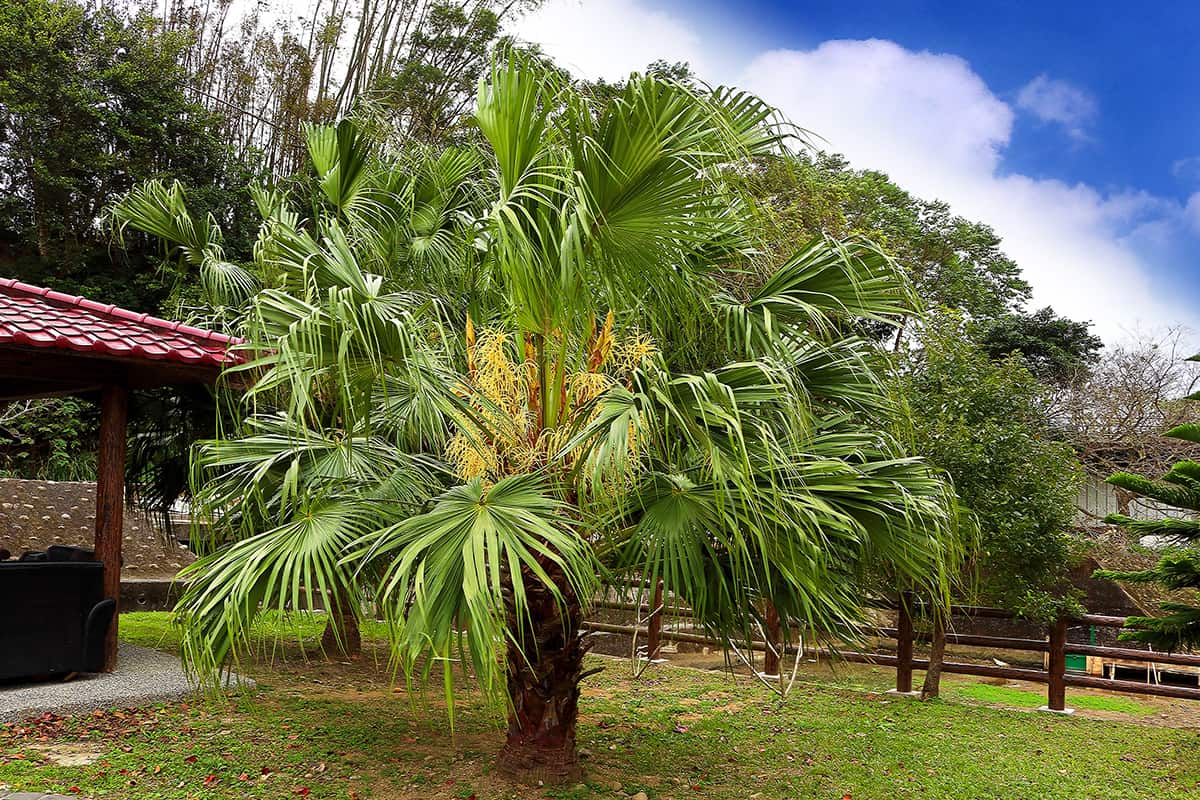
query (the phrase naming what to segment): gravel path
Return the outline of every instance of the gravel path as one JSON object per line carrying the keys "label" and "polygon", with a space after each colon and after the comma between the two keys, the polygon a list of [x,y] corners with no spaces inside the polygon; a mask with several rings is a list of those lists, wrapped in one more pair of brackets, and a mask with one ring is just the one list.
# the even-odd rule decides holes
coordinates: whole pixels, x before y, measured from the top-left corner
{"label": "gravel path", "polygon": [[[17,721],[48,712],[63,716],[85,713],[99,709],[132,707],[183,699],[192,695],[194,691],[177,657],[151,649],[122,643],[119,647],[117,671],[110,673],[82,675],[69,682],[55,681],[43,683],[0,686],[0,723]],[[239,682],[245,686],[254,686],[252,681],[240,677]],[[7,800],[1,793],[0,800]]]}

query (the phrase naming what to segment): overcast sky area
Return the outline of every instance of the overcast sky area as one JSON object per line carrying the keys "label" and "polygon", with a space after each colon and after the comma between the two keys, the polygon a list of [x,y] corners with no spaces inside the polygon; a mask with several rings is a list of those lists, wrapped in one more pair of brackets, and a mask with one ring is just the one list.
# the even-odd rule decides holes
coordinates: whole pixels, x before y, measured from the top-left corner
{"label": "overcast sky area", "polygon": [[958,214],[993,225],[1035,289],[1031,309],[1047,305],[1072,318],[1090,321],[1109,344],[1126,340],[1131,332],[1181,323],[1200,332],[1196,275],[1200,268],[1200,105],[1196,102],[1195,67],[1200,50],[1200,5],[1159,2],[1146,7],[1126,3],[898,2],[687,2],[683,0],[550,0],[513,30],[582,77],[617,79],[658,59],[689,62],[702,80],[750,89],[781,109],[794,122],[822,137],[821,148],[845,154],[856,167],[883,170],[906,190],[928,199],[943,199]]}

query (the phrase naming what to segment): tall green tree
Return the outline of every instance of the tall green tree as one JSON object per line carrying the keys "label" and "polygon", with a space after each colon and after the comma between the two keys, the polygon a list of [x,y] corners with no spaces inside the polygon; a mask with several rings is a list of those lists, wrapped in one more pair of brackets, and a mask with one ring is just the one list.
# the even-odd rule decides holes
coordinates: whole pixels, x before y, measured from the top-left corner
{"label": "tall green tree", "polygon": [[370,106],[385,117],[392,130],[403,132],[405,136],[424,142],[443,142],[468,115],[476,85],[487,69],[492,49],[500,40],[501,11],[482,4],[462,4],[444,2],[431,4],[421,26],[413,34],[409,52],[395,69],[377,78],[370,94]]}
{"label": "tall green tree", "polygon": [[[452,661],[462,660],[509,711],[502,766],[532,779],[558,781],[578,774],[575,729],[586,642],[579,627],[600,579],[638,575],[688,600],[703,627],[724,639],[748,639],[769,599],[785,626],[852,636],[863,619],[863,578],[881,565],[935,597],[945,597],[958,550],[944,485],[922,462],[905,457],[888,431],[898,422],[871,344],[845,335],[838,318],[895,319],[913,310],[912,295],[888,258],[868,242],[814,239],[781,259],[773,273],[733,294],[718,281],[717,268],[746,259],[756,220],[730,196],[729,166],[777,152],[781,139],[771,109],[752,96],[728,90],[697,91],[652,77],[635,77],[603,105],[520,58],[498,64],[479,89],[474,119],[486,146],[392,158],[372,152],[352,124],[312,130],[308,149],[326,204],[305,224],[281,194],[259,194],[265,217],[256,254],[239,317],[252,354],[240,424],[196,452],[197,507],[210,517],[214,547],[186,574],[188,589],[178,608],[188,663],[208,676],[247,642],[248,627],[264,608],[303,607],[305,590],[333,597],[338,614],[360,614],[355,597],[370,588],[390,624],[393,656],[409,674],[443,671],[450,698]],[[148,184],[115,209],[116,219],[185,247],[168,187]],[[698,370],[668,367],[680,327],[719,330],[722,350],[690,355]]]}
{"label": "tall green tree", "polygon": [[1018,356],[996,361],[964,336],[964,323],[953,317],[940,317],[929,323],[921,339],[921,347],[910,354],[904,370],[902,392],[908,404],[915,451],[949,474],[964,509],[977,520],[981,538],[976,564],[980,599],[1020,611],[1034,611],[1045,605],[1048,594],[1063,579],[1072,561],[1072,538],[1069,532],[1081,476],[1072,448],[1057,438],[1043,407],[1044,387]]}
{"label": "tall green tree", "polygon": [[[1070,530],[1082,473],[1071,446],[1055,437],[1043,401],[1046,390],[1016,354],[997,361],[971,342],[962,319],[952,315],[927,320],[918,346],[905,356],[900,391],[908,405],[913,450],[950,476],[968,529],[978,530],[978,539],[967,565],[966,599],[994,604],[1034,618],[1053,616],[1074,602],[1063,581],[1075,557]],[[937,694],[937,677],[926,685],[926,694]]]}
{"label": "tall green tree", "polygon": [[[131,236],[124,251],[114,248],[100,220],[103,207],[148,178],[180,179],[201,187],[190,199],[198,216],[211,212],[222,225],[229,256],[249,256],[254,228],[246,238],[239,223],[247,218],[251,201],[244,188],[253,171],[231,158],[214,132],[214,117],[187,96],[189,77],[178,61],[189,41],[183,33],[163,33],[149,15],[126,12],[120,4],[73,2],[69,0],[14,0],[0,5],[0,274],[69,293],[81,294],[146,313],[190,316],[191,274],[161,267],[157,244]],[[0,470],[25,477],[90,478],[94,467],[96,413],[89,402],[52,398],[24,409],[0,427]]]}
{"label": "tall green tree", "polygon": [[159,26],[186,38],[188,45],[181,56],[192,97],[220,119],[221,136],[245,159],[260,157],[267,171],[281,179],[305,168],[305,127],[352,115],[374,121],[376,131],[398,139],[442,143],[447,136],[460,134],[459,124],[468,118],[475,85],[497,50],[512,45],[500,32],[517,17],[540,4],[540,0],[336,0],[311,4],[284,18],[264,3],[244,5],[224,0],[210,3],[155,3]]}
{"label": "tall green tree", "polygon": [[[1095,573],[1096,577],[1147,583],[1158,583],[1168,590],[1186,593],[1194,602],[1169,601],[1161,604],[1162,615],[1155,617],[1130,617],[1120,639],[1146,643],[1156,650],[1171,651],[1193,648],[1200,644],[1200,598],[1196,593],[1200,588],[1200,521],[1186,512],[1200,512],[1200,463],[1186,459],[1175,463],[1161,478],[1155,479],[1124,472],[1115,473],[1108,479],[1109,483],[1136,496],[1150,499],[1178,509],[1183,513],[1156,520],[1138,520],[1123,514],[1109,515],[1104,522],[1121,526],[1138,537],[1155,536],[1166,550],[1153,568],[1136,572],[1100,570]],[[1168,430],[1164,436],[1192,444],[1200,443],[1200,424],[1186,423]]]}

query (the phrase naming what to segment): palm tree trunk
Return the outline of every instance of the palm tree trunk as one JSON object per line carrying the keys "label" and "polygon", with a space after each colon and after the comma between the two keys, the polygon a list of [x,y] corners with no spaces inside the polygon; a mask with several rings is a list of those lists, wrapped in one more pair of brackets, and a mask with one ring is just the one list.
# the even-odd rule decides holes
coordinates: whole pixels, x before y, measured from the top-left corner
{"label": "palm tree trunk", "polygon": [[584,654],[587,649],[579,634],[583,615],[582,607],[561,571],[548,559],[542,563],[564,597],[561,605],[552,592],[529,573],[524,573],[529,620],[518,620],[510,607],[510,630],[521,632],[516,642],[510,641],[507,648],[507,687],[511,704],[506,742],[499,756],[499,769],[526,782],[551,785],[577,781],[582,774],[576,750],[577,709]]}
{"label": "palm tree trunk", "polygon": [[332,600],[328,612],[328,621],[322,636],[321,645],[324,652],[328,655],[342,657],[357,658],[361,653],[361,638],[357,615],[353,607],[355,600],[350,592],[342,588]]}
{"label": "palm tree trunk", "polygon": [[921,699],[924,700],[938,697],[940,690],[940,682],[946,642],[945,629],[945,620],[943,614],[939,614],[934,617],[929,658],[929,663],[921,691]]}

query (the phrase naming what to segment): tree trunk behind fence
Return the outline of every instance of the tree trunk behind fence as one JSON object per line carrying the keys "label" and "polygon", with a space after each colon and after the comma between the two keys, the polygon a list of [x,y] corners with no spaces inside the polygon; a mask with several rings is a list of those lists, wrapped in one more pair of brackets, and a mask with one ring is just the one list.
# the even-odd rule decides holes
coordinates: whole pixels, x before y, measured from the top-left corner
{"label": "tree trunk behind fence", "polygon": [[657,582],[650,607],[650,615],[648,621],[647,652],[647,660],[653,660],[659,657],[661,650],[662,612],[661,607],[663,603],[663,583],[661,579]]}
{"label": "tree trunk behind fence", "polygon": [[321,641],[322,648],[327,656],[357,658],[361,653],[361,638],[356,610],[353,604],[358,601],[348,590],[340,589],[335,597],[331,597],[328,610],[328,619]]}
{"label": "tree trunk behind fence", "polygon": [[943,615],[938,614],[934,616],[929,657],[929,662],[921,692],[921,699],[924,700],[938,697],[940,690],[940,683],[946,643],[945,628],[945,619]]}

